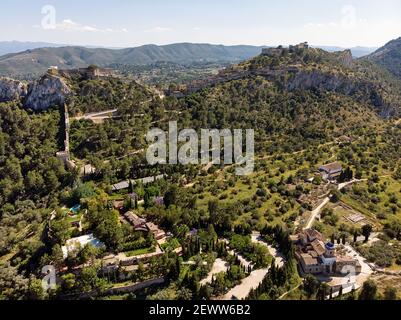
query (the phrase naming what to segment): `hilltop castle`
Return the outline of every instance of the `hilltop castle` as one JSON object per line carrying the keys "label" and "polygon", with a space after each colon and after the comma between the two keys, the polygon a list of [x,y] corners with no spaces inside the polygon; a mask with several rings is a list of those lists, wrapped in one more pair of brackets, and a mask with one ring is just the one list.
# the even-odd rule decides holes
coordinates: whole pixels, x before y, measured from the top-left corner
{"label": "hilltop castle", "polygon": [[271,57],[280,57],[283,53],[287,51],[290,53],[298,52],[300,50],[308,49],[309,47],[308,42],[304,42],[294,46],[290,45],[288,49],[282,46],[280,46],[276,48],[268,48],[262,49],[262,55],[268,56]]}

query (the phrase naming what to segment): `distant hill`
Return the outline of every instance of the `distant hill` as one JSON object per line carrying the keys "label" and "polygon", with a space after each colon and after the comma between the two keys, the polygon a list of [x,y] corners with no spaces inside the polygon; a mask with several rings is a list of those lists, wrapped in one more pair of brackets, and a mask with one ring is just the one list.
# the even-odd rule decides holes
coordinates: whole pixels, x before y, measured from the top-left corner
{"label": "distant hill", "polygon": [[258,55],[261,51],[262,47],[248,46],[230,46],[203,44],[182,43],[163,46],[149,45],[134,48],[120,49],[113,49],[76,47],[40,48],[17,53],[8,54],[0,57],[0,75],[13,77],[36,76],[45,72],[49,66],[55,65],[62,69],[68,69],[84,67],[94,64],[102,67],[115,64],[145,65],[161,61],[180,63],[202,62],[237,62],[245,60]]}
{"label": "distant hill", "polygon": [[1,56],[12,53],[16,53],[28,50],[47,47],[60,47],[64,45],[42,42],[31,42],[9,41],[0,41],[0,56]]}
{"label": "distant hill", "polygon": [[391,41],[367,57],[370,60],[380,65],[397,77],[401,80],[401,37]]}
{"label": "distant hill", "polygon": [[[162,46],[148,45],[132,48],[119,49],[97,48],[73,46],[63,46],[45,43],[22,43],[16,42],[4,43],[0,42],[0,52],[10,52],[0,58],[0,76],[9,76],[19,78],[35,78],[45,72],[49,66],[55,65],[62,69],[79,68],[94,64],[104,67],[115,64],[126,65],[147,65],[159,62],[185,63],[204,62],[210,62],[235,63],[249,59],[260,54],[262,47],[245,45],[231,46],[204,44],[181,43]],[[373,52],[375,48],[361,48],[357,47],[350,50],[356,58]],[[322,46],[321,48],[331,52],[344,50],[343,48]]]}

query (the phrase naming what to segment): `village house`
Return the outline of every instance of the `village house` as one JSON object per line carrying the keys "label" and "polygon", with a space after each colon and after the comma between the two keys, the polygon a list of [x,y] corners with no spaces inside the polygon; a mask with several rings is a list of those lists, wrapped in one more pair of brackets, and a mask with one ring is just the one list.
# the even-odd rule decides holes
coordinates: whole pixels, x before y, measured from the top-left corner
{"label": "village house", "polygon": [[296,258],[298,262],[300,270],[302,274],[312,274],[314,275],[323,274],[327,275],[340,274],[344,273],[344,267],[354,267],[356,273],[360,273],[362,269],[359,261],[350,257],[341,256],[337,254],[335,245],[329,242],[325,243],[322,234],[313,229],[308,229],[291,238],[296,246]]}
{"label": "village house", "polygon": [[156,240],[160,240],[166,237],[166,233],[163,230],[159,229],[159,227],[153,223],[151,222],[146,223],[146,225],[148,229],[150,233],[151,232]]}
{"label": "village house", "polygon": [[134,227],[135,231],[142,231],[147,232],[148,230],[146,223],[147,223],[145,219],[141,218],[137,215],[134,213],[130,211],[129,211],[124,214],[125,219]]}
{"label": "village house", "polygon": [[90,164],[87,164],[83,166],[80,171],[81,175],[82,175],[86,176],[91,175],[96,173],[96,168],[94,167]]}
{"label": "village house", "polygon": [[148,232],[152,233],[154,237],[156,240],[160,240],[165,239],[167,235],[165,231],[161,230],[157,225],[152,222],[149,222],[145,219],[140,217],[132,211],[127,211],[124,215],[125,220],[131,224],[134,227],[135,231],[139,231]]}
{"label": "village house", "polygon": [[340,162],[334,162],[320,167],[319,170],[322,176],[323,180],[328,181],[336,181],[340,176],[343,171],[343,168]]}

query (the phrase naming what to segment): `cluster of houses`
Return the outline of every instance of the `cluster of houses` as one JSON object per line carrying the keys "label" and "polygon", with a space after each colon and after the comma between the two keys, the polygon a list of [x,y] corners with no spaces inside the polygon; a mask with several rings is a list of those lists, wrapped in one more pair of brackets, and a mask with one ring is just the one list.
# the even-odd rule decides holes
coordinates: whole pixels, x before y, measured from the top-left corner
{"label": "cluster of houses", "polygon": [[296,250],[295,254],[297,259],[300,271],[303,274],[308,274],[317,275],[321,274],[325,275],[348,274],[351,267],[357,275],[363,270],[358,260],[350,257],[340,255],[337,251],[335,245],[329,242],[325,242],[321,233],[313,229],[307,229],[292,237]]}
{"label": "cluster of houses", "polygon": [[[119,211],[122,215],[125,221],[132,225],[135,231],[148,232],[152,233],[154,237],[158,242],[166,238],[166,233],[157,226],[153,222],[149,222],[145,219],[139,216],[135,213],[131,211],[124,212],[124,200],[115,200],[113,204],[114,209]],[[164,197],[157,197],[153,199],[157,205],[164,205]],[[131,193],[126,196],[134,202],[138,200],[138,195],[135,193]]]}
{"label": "cluster of houses", "polygon": [[[145,218],[139,217],[135,212],[129,211],[125,213],[124,212],[123,217],[127,223],[128,223],[133,227],[135,231],[139,231],[149,233],[153,235],[157,243],[156,247],[154,252],[139,255],[135,256],[127,256],[124,252],[117,255],[109,255],[103,259],[103,270],[108,271],[117,269],[122,266],[126,271],[142,262],[145,263],[151,259],[157,257],[161,256],[165,253],[162,249],[162,245],[168,240],[168,234],[158,226],[155,223],[147,221]],[[180,247],[173,251],[180,255],[182,252],[182,248]]]}

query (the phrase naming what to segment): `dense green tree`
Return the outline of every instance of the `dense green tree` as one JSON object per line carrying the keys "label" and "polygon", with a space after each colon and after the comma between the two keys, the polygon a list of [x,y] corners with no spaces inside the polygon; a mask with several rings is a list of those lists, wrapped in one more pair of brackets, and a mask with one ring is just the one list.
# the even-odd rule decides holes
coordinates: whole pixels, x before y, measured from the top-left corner
{"label": "dense green tree", "polygon": [[384,296],[384,300],[388,300],[390,301],[397,300],[397,289],[393,287],[388,287],[385,289]]}
{"label": "dense green tree", "polygon": [[306,293],[309,298],[310,298],[317,293],[320,284],[319,281],[312,275],[307,275],[304,280],[303,283],[303,289]]}
{"label": "dense green tree", "polygon": [[359,300],[375,300],[377,297],[377,286],[375,282],[371,280],[369,280],[364,283],[361,291],[359,296]]}
{"label": "dense green tree", "polygon": [[373,227],[369,224],[367,224],[363,226],[361,230],[362,235],[365,237],[365,242],[368,242],[370,236],[373,230]]}

